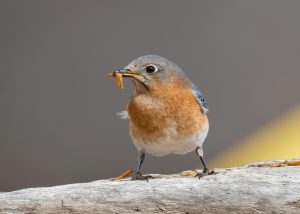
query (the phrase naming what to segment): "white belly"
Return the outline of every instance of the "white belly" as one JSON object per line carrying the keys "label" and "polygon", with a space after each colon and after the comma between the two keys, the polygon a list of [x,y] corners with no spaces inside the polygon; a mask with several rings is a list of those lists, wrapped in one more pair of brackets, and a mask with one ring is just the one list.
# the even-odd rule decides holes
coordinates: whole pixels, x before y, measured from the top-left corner
{"label": "white belly", "polygon": [[170,154],[185,154],[189,152],[194,151],[198,146],[202,151],[202,146],[205,139],[208,133],[209,127],[208,125],[207,127],[203,129],[197,134],[188,138],[182,139],[183,138],[180,139],[176,137],[176,133],[174,133],[174,130],[168,130],[166,135],[156,139],[155,141],[145,142],[144,143],[142,139],[135,138],[131,136],[134,144],[138,150],[138,151],[145,152],[154,156],[162,156]]}

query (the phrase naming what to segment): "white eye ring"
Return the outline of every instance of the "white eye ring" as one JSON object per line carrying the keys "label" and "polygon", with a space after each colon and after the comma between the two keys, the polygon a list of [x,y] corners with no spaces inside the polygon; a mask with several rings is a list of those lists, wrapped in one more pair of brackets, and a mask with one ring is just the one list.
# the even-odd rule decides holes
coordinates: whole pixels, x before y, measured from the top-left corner
{"label": "white eye ring", "polygon": [[150,64],[151,65],[147,65],[145,69],[148,74],[153,74],[157,72],[158,70],[157,66]]}

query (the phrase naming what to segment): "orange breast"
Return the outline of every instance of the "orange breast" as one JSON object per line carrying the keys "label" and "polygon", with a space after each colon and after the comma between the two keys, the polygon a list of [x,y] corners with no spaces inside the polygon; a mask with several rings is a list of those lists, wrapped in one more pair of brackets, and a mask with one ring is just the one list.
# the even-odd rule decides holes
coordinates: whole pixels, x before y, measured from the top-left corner
{"label": "orange breast", "polygon": [[187,138],[196,134],[197,134],[208,125],[208,120],[206,115],[202,112],[198,102],[197,102],[191,89],[179,87],[175,84],[157,87],[149,93],[138,94],[132,98],[128,105],[128,112],[130,116],[131,124],[130,123],[131,133],[133,137],[142,139],[144,143],[150,143],[156,141],[154,139],[166,137],[163,135],[170,134],[165,131],[169,126],[175,127],[176,130],[173,137],[178,138]]}

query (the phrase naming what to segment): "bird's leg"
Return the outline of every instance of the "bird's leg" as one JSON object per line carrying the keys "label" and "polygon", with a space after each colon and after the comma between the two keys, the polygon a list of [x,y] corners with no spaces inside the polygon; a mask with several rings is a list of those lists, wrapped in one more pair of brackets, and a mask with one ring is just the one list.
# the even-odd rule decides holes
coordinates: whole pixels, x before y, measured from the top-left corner
{"label": "bird's leg", "polygon": [[143,152],[144,153],[140,153],[138,157],[138,165],[137,170],[135,176],[133,176],[131,180],[144,180],[148,181],[149,178],[153,178],[153,177],[148,175],[144,176],[142,174],[140,171],[140,170],[145,158],[145,153]]}
{"label": "bird's leg", "polygon": [[202,163],[203,167],[204,168],[202,172],[198,173],[200,172],[197,173],[195,177],[198,177],[199,179],[204,176],[207,175],[215,174],[215,172],[214,171],[210,171],[206,165],[203,158],[203,152],[201,148],[199,147],[196,148],[196,153],[199,157]]}

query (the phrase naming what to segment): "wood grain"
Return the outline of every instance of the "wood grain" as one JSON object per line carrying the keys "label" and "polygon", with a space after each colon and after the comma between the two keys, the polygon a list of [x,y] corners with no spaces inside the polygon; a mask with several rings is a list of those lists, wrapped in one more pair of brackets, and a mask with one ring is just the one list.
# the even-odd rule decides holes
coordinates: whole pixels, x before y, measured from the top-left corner
{"label": "wood grain", "polygon": [[[195,178],[183,176],[186,172],[170,175],[163,175],[153,174],[154,178],[148,182],[142,181],[129,181],[130,178],[119,181],[113,181],[112,179],[100,180],[88,183],[82,183],[51,187],[34,188],[5,193],[0,193],[0,213],[221,213],[300,213],[300,167],[296,165],[288,165],[286,161],[275,161],[268,163],[257,163],[238,168],[220,169],[216,169],[217,174],[204,177],[199,180]],[[283,162],[286,164],[281,167],[277,167]],[[300,159],[295,159],[294,163]]]}

